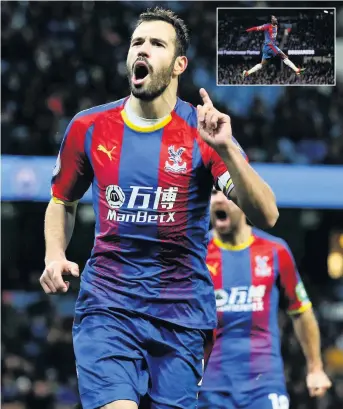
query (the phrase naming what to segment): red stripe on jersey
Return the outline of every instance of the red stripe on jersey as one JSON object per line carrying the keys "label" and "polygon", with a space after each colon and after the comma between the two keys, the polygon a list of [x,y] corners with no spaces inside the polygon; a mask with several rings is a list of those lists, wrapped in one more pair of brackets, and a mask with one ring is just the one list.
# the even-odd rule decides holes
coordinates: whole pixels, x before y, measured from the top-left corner
{"label": "red stripe on jersey", "polygon": [[[196,136],[204,165],[210,169],[215,183],[217,183],[217,179],[221,176],[226,172],[229,172],[226,165],[218,153],[212,148],[203,141],[200,136],[196,132]],[[232,135],[232,141],[238,148],[244,158],[249,162],[249,160],[246,154],[236,139]]]}
{"label": "red stripe on jersey", "polygon": [[296,265],[293,257],[289,250],[284,246],[280,244],[277,244],[277,248],[279,261],[279,267],[280,283],[285,292],[285,296],[287,297],[288,305],[288,311],[297,311],[302,307],[303,303],[297,295],[296,291],[297,285],[302,282],[298,273]]}
{"label": "red stripe on jersey", "polygon": [[[220,248],[215,244],[212,237],[208,245],[208,251],[206,259],[206,263],[211,275],[212,281],[214,285],[214,289],[217,290],[223,289],[223,275],[222,252]],[[207,364],[208,359],[209,361],[211,351],[217,336],[217,328],[213,332],[213,339],[212,346],[210,343],[205,350],[205,364]],[[217,317],[219,326],[222,321],[223,312],[217,312]],[[218,348],[222,349],[222,341],[220,338],[217,345]],[[224,352],[220,352],[221,355]]]}
{"label": "red stripe on jersey", "polygon": [[91,182],[92,174],[85,151],[85,140],[87,130],[98,113],[94,113],[89,115],[79,116],[73,119],[66,131],[59,154],[60,169],[53,179],[52,188],[52,195],[59,199],[72,202],[80,199],[90,186]]}
{"label": "red stripe on jersey", "polygon": [[[253,304],[257,306],[252,312],[251,328],[250,332],[251,352],[251,367],[252,373],[256,372],[254,365],[255,360],[254,354],[265,353],[266,359],[271,360],[272,358],[269,352],[272,348],[272,342],[270,330],[270,321],[271,301],[271,294],[275,280],[274,263],[273,248],[272,243],[260,237],[256,237],[250,248],[251,278],[251,285],[250,290]],[[271,362],[266,362],[268,368]]]}
{"label": "red stripe on jersey", "polygon": [[[118,185],[120,164],[121,153],[124,131],[124,124],[120,113],[123,107],[119,107],[114,110],[101,114],[95,123],[92,137],[90,153],[95,176],[93,183],[96,184],[93,191],[97,196],[92,199],[98,209],[98,234],[96,239],[105,236],[111,236],[111,249],[113,250],[113,244],[118,227],[118,222],[113,220],[107,220],[108,212],[117,209],[111,209],[106,199],[106,189],[112,185]],[[101,247],[103,251],[103,243]]]}
{"label": "red stripe on jersey", "polygon": [[[222,252],[220,248],[215,244],[212,237],[208,245],[208,251],[206,259],[206,263],[211,275],[212,281],[214,285],[214,290],[219,290],[223,289],[223,271],[222,256]],[[218,323],[220,323],[222,318],[223,312],[217,312]]]}
{"label": "red stripe on jersey", "polygon": [[[164,127],[161,142],[158,179],[159,198],[158,211],[160,215],[164,215],[164,222],[173,217],[174,220],[168,223],[163,223],[160,217],[157,227],[157,237],[161,244],[158,253],[162,263],[165,267],[163,273],[161,273],[161,281],[170,281],[171,274],[175,284],[174,292],[179,288],[181,280],[185,278],[185,268],[181,268],[182,274],[182,278],[175,265],[175,259],[182,264],[191,275],[193,270],[186,257],[178,258],[177,250],[179,245],[187,248],[191,246],[190,238],[188,236],[188,207],[190,186],[193,168],[192,161],[193,157],[194,137],[192,132],[192,128],[188,125],[173,111],[171,114],[173,119]],[[192,284],[191,280],[184,280],[184,289],[189,288],[189,293],[193,292]],[[167,289],[161,291],[161,297],[163,297],[162,291],[173,291],[170,284]],[[172,222],[173,228],[172,233],[170,227]],[[170,265],[170,269],[166,266]]]}
{"label": "red stripe on jersey", "polygon": [[203,162],[206,168],[210,169],[215,183],[217,183],[218,178],[226,172],[228,172],[227,167],[216,151],[204,142],[196,131],[196,137]]}
{"label": "red stripe on jersey", "polygon": [[[168,212],[175,212],[174,218],[175,220],[173,233],[169,235],[168,241],[175,243],[186,239],[187,219],[190,185],[193,168],[193,159],[194,137],[193,130],[181,119],[173,111],[171,122],[163,129],[161,144],[158,183],[158,187],[161,188],[159,205],[158,209],[159,213],[164,213],[168,218]],[[159,222],[158,227],[161,238],[166,236],[162,229],[170,230],[170,225]],[[177,200],[173,200],[175,193]],[[179,161],[176,160],[176,155]]]}
{"label": "red stripe on jersey", "polygon": [[222,252],[220,248],[215,244],[212,237],[208,245],[208,252],[206,260],[206,263],[211,275],[215,290],[219,289],[223,289],[223,285],[222,262]]}

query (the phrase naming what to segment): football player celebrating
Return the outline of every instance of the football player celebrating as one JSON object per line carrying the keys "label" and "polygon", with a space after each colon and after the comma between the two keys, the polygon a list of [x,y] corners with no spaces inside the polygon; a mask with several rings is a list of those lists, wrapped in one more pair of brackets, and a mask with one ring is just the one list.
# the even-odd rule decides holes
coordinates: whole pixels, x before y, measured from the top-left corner
{"label": "football player celebrating", "polygon": [[214,409],[273,409],[278,408],[287,409],[289,405],[284,376],[283,364],[280,349],[278,322],[279,284],[288,302],[288,312],[292,318],[295,332],[306,358],[307,366],[307,386],[311,396],[322,396],[332,384],[323,370],[320,349],[320,336],[317,322],[310,302],[298,272],[291,252],[285,241],[248,225],[244,213],[230,200],[214,189],[211,202],[211,220],[213,228],[208,248],[207,262],[215,288],[218,321],[217,338],[207,366],[199,399],[199,409],[209,408]]}

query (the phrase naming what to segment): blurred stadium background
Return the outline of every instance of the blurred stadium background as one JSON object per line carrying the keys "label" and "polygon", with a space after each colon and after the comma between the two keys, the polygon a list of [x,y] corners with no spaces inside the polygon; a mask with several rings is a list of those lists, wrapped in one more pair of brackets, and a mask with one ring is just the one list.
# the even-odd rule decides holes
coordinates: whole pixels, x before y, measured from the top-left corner
{"label": "blurred stadium background", "polygon": [[[279,9],[270,8],[255,10],[248,13],[245,9],[230,10],[218,9],[218,85],[233,84],[314,84],[319,85],[328,84],[333,85],[335,81],[334,41],[335,37],[335,20],[334,9]],[[277,42],[282,51],[299,67],[306,67],[306,72],[298,77],[291,69],[283,64],[280,58],[275,58],[270,62],[268,67],[243,80],[242,75],[243,70],[248,70],[261,61],[262,55],[261,51],[264,40],[264,33],[258,32],[245,33],[246,28],[257,26],[269,23],[271,14],[277,15],[278,23],[278,29]],[[303,7],[307,4],[293,3],[294,7]],[[292,7],[292,3],[288,3],[288,7]]]}
{"label": "blurred stadium background", "polygon": [[[1,3],[2,37],[2,170],[2,239],[1,243],[2,261],[2,408],[7,409],[69,409],[77,399],[77,393],[71,335],[73,307],[78,288],[78,281],[72,283],[72,291],[64,296],[46,297],[40,290],[38,280],[43,268],[44,254],[43,225],[44,213],[49,197],[49,180],[62,137],[68,122],[77,111],[121,97],[128,93],[125,72],[125,59],[130,33],[138,13],[155,2],[21,2]],[[231,114],[235,135],[246,150],[252,162],[276,191],[280,208],[280,220],[272,232],[286,239],[290,244],[315,307],[321,329],[323,354],[326,368],[334,383],[332,390],[320,401],[310,400],[305,387],[305,371],[304,360],[293,334],[290,321],[280,310],[280,324],[288,385],[292,409],[338,409],[343,407],[343,105],[343,3],[324,2],[325,7],[337,6],[337,87],[216,87],[215,59],[216,3],[184,2],[158,3],[171,8],[183,17],[191,29],[192,43],[189,53],[190,65],[181,82],[180,97],[195,104],[199,103],[198,90],[200,86],[207,88],[217,107]],[[75,231],[68,253],[70,259],[79,263],[82,268],[93,244],[94,216],[87,198],[79,207]],[[229,6],[287,7],[290,3],[241,1],[219,4]],[[319,7],[320,3],[311,1],[308,6]]]}

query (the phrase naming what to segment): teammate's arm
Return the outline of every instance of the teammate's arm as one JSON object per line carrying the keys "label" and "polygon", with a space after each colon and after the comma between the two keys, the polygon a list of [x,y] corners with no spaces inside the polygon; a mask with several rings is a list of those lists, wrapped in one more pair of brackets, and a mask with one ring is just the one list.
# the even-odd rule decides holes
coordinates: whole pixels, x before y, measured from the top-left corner
{"label": "teammate's arm", "polygon": [[273,227],[278,218],[278,211],[274,194],[268,185],[255,171],[249,164],[242,154],[242,150],[233,139],[230,117],[222,113],[215,109],[206,91],[201,88],[200,92],[204,105],[197,107],[198,111],[198,131],[202,139],[215,151],[212,160],[212,173],[215,178],[220,178],[219,169],[223,168],[222,174],[226,170],[230,178],[225,184],[223,191],[238,205],[253,224],[261,228],[266,228]]}
{"label": "teammate's arm", "polygon": [[92,170],[85,151],[86,122],[75,117],[71,122],[67,128],[53,174],[52,185],[52,199],[48,205],[45,217],[45,240],[46,246],[45,265],[45,269],[40,279],[43,290],[47,293],[66,292],[69,287],[69,282],[63,280],[62,275],[68,275],[79,276],[79,269],[77,264],[67,260],[65,253],[73,232],[78,201],[88,189],[92,179]]}
{"label": "teammate's arm", "polygon": [[307,377],[306,381],[310,396],[320,396],[324,395],[327,389],[331,387],[331,382],[323,370],[323,366],[320,349],[320,334],[318,324],[312,309],[312,308],[300,314],[292,315],[295,333],[306,359],[307,367]]}
{"label": "teammate's arm", "polygon": [[279,248],[279,253],[280,281],[288,301],[288,312],[292,318],[295,333],[305,357],[307,365],[307,376],[306,381],[309,392],[311,396],[322,396],[331,385],[331,382],[323,370],[323,366],[320,347],[320,333],[317,321],[314,314],[311,303],[305,289],[299,274],[292,254],[288,246],[285,244]]}

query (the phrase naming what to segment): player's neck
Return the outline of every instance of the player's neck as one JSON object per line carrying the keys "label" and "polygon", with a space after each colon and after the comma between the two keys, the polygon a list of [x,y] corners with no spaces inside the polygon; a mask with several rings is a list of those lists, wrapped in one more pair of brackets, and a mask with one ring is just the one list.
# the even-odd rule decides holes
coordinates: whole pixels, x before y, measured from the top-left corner
{"label": "player's neck", "polygon": [[142,118],[147,119],[157,119],[162,118],[170,114],[173,110],[176,104],[177,100],[177,96],[175,91],[173,91],[168,87],[163,94],[152,101],[143,101],[131,95],[129,101],[130,107],[134,114]]}
{"label": "player's neck", "polygon": [[231,246],[238,246],[243,244],[247,242],[251,236],[252,234],[252,228],[244,222],[245,223],[241,225],[234,229],[229,233],[225,234],[220,234],[216,231],[214,232],[216,237],[222,242]]}

